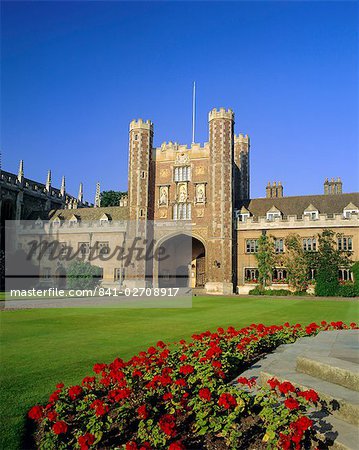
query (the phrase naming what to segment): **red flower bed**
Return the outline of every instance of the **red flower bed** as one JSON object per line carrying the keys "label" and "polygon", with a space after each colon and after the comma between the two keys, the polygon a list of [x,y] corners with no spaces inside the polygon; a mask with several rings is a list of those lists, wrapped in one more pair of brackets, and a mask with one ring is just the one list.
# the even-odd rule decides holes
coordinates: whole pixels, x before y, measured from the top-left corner
{"label": "red flower bed", "polygon": [[341,322],[323,323],[319,325],[314,323],[307,326],[285,324],[280,326],[253,325],[237,330],[231,326],[226,330],[220,328],[214,333],[209,331],[192,336],[192,340],[167,345],[160,341],[156,345],[126,361],[117,358],[110,364],[95,364],[93,370],[95,375],[85,377],[80,385],[65,387],[61,382],[49,397],[49,401],[46,406],[36,405],[29,412],[29,417],[38,423],[35,439],[38,448],[74,449],[121,448],[128,450],[140,450],[160,449],[181,450],[186,449],[271,448],[298,449],[312,445],[315,439],[311,420],[307,417],[309,408],[319,404],[318,395],[313,390],[301,391],[289,383],[271,379],[265,387],[256,386],[255,381],[242,377],[237,378],[238,387],[228,382],[265,354],[271,351],[281,344],[294,342],[299,337],[316,335],[320,330],[358,328],[354,322],[348,326]]}

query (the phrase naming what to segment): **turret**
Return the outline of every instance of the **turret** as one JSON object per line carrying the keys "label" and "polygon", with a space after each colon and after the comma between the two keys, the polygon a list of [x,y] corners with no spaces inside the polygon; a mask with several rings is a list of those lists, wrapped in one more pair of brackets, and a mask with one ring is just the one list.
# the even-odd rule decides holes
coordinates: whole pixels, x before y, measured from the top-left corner
{"label": "turret", "polygon": [[63,198],[64,196],[65,198],[66,191],[65,176],[64,177],[63,175],[61,185],[60,192]]}
{"label": "turret", "polygon": [[79,186],[78,198],[78,202],[81,203],[83,202],[83,183],[81,182]]}
{"label": "turret", "polygon": [[101,205],[100,187],[100,183],[98,181],[96,184],[96,189],[95,198],[94,207],[100,207]]}
{"label": "turret", "polygon": [[152,149],[153,145],[153,125],[150,120],[144,121],[141,119],[130,122],[129,133],[129,162],[128,199],[130,208],[129,213],[131,220],[142,220],[147,219],[152,220],[154,215],[154,188],[150,179],[152,175],[150,170]]}
{"label": "turret", "polygon": [[51,188],[51,170],[48,170],[48,172],[46,182],[46,191],[49,192],[50,192]]}
{"label": "turret", "polygon": [[24,177],[24,161],[22,160],[20,160],[18,174],[17,178],[19,182],[19,183],[23,183]]}

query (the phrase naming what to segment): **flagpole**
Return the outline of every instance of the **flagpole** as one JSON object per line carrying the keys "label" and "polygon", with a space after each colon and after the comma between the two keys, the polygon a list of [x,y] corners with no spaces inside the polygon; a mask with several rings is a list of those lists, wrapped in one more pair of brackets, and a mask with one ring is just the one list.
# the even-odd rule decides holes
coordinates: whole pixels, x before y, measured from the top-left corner
{"label": "flagpole", "polygon": [[196,104],[195,104],[196,86],[194,81],[193,86],[193,96],[192,113],[192,143],[195,143],[195,110]]}

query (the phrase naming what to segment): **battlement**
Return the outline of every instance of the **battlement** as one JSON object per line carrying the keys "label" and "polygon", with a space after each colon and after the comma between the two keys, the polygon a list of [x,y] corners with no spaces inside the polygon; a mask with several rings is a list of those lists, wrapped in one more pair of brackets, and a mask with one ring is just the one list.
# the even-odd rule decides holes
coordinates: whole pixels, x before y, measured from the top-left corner
{"label": "battlement", "polygon": [[202,145],[199,143],[193,143],[189,146],[185,144],[179,144],[176,142],[168,141],[170,142],[163,142],[160,147],[158,147],[154,150],[163,152],[170,151],[183,152],[191,150],[203,150],[208,148],[208,144],[207,142]]}
{"label": "battlement", "polygon": [[251,216],[244,221],[236,219],[236,229],[241,231],[248,230],[260,230],[264,229],[271,230],[287,228],[288,229],[313,228],[313,232],[319,228],[358,227],[359,221],[359,216],[353,213],[350,217],[346,217],[341,213],[338,214],[320,214],[316,220],[312,220],[308,215],[303,215],[299,217],[295,215],[277,217],[273,220],[269,220],[264,216],[255,217]]}
{"label": "battlement", "polygon": [[226,109],[222,107],[218,109],[217,108],[213,108],[209,113],[208,120],[210,121],[216,119],[227,119],[234,120],[234,113],[232,109],[230,109],[226,110]]}
{"label": "battlement", "polygon": [[234,142],[237,143],[244,143],[249,144],[249,140],[250,141],[248,134],[244,135],[240,133],[241,134],[235,135],[234,136]]}
{"label": "battlement", "polygon": [[136,129],[144,129],[149,130],[153,132],[153,123],[149,120],[145,121],[141,119],[137,119],[139,120],[132,120],[130,123],[130,131]]}

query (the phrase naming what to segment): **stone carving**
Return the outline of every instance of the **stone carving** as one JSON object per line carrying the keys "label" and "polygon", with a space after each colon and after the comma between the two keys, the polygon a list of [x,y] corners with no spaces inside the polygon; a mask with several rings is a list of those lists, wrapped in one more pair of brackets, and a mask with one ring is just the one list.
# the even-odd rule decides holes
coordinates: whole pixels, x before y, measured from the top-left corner
{"label": "stone carving", "polygon": [[205,173],[205,168],[202,166],[198,166],[200,167],[196,167],[195,170],[196,175],[204,175]]}
{"label": "stone carving", "polygon": [[176,159],[175,163],[178,164],[188,164],[190,162],[189,155],[184,153],[183,153],[176,155]]}
{"label": "stone carving", "polygon": [[161,187],[160,188],[160,195],[159,202],[160,206],[167,206],[168,204],[168,188],[167,186],[163,186]]}
{"label": "stone carving", "polygon": [[197,217],[200,218],[204,217],[204,209],[200,208],[202,209],[198,209],[196,212]]}
{"label": "stone carving", "polygon": [[160,172],[160,177],[163,178],[169,178],[167,177],[171,174],[170,173],[169,169],[161,169]]}
{"label": "stone carving", "polygon": [[205,185],[203,184],[197,184],[196,187],[196,202],[199,203],[204,203],[205,201]]}
{"label": "stone carving", "polygon": [[162,219],[167,218],[167,209],[161,209],[160,212],[160,218]]}
{"label": "stone carving", "polygon": [[187,186],[184,182],[183,184],[179,184],[179,202],[183,203],[186,202],[187,198]]}

